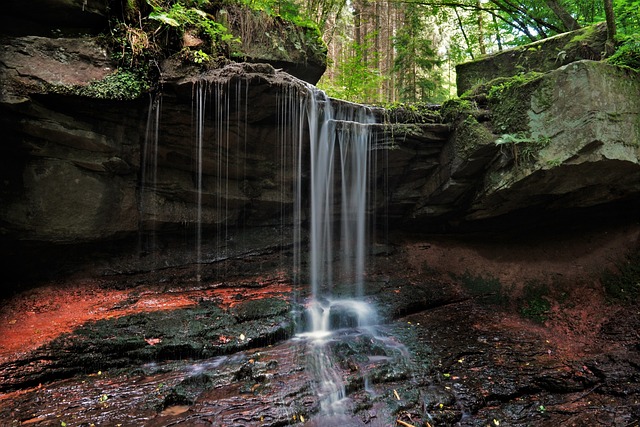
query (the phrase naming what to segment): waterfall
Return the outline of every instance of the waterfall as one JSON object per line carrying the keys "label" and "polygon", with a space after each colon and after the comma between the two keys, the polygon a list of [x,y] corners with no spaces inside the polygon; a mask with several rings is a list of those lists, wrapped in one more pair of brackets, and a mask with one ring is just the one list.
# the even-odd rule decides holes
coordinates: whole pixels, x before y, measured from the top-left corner
{"label": "waterfall", "polygon": [[334,272],[333,257],[338,254],[341,260],[336,279],[351,284],[353,297],[363,296],[363,282],[367,243],[367,220],[369,185],[369,169],[372,139],[369,124],[376,123],[372,113],[367,107],[345,103],[334,109],[332,100],[320,91],[314,90],[308,101],[309,148],[310,154],[310,246],[309,250],[311,293],[314,300],[331,297],[334,284]]}
{"label": "waterfall", "polygon": [[[250,78],[231,79],[228,74],[194,81],[192,88],[192,143],[193,211],[185,211],[184,224],[195,229],[194,261],[197,281],[205,281],[204,265],[227,258],[230,228],[242,226],[238,218],[230,218],[230,207],[246,206],[253,213],[252,203],[265,191],[280,192],[280,218],[269,226],[283,230],[293,225],[293,259],[290,268],[294,285],[309,285],[304,325],[295,338],[303,344],[313,388],[319,399],[320,411],[317,417],[325,426],[344,425],[348,410],[343,371],[334,364],[332,342],[364,336],[370,341],[380,339],[374,327],[378,324],[375,308],[366,301],[364,288],[368,247],[373,224],[371,220],[374,158],[372,124],[376,123],[372,109],[363,106],[334,100],[315,87],[298,82],[274,85],[277,93],[271,100],[276,100],[258,117],[249,117]],[[251,170],[253,159],[272,159],[271,155],[280,163],[272,172],[276,189],[258,187]],[[143,162],[157,156],[159,140],[164,132],[158,131],[161,115],[158,105],[149,110],[149,127]],[[263,135],[250,132],[252,126],[259,127],[268,120],[275,125],[276,152],[251,151],[264,148],[259,138]],[[142,191],[144,200],[149,199],[159,186],[172,183],[157,184],[157,158],[150,173],[153,177],[152,191]],[[215,240],[214,254],[208,252]],[[164,202],[156,192],[159,206]],[[363,377],[363,383],[369,387],[370,381]],[[308,248],[303,247],[308,232]]]}
{"label": "waterfall", "polygon": [[139,254],[154,253],[156,244],[155,239],[155,225],[149,233],[145,228],[145,216],[148,215],[154,219],[156,213],[153,207],[152,199],[157,187],[157,175],[158,149],[161,107],[161,95],[150,96],[147,116],[147,120],[141,156],[141,169],[138,200],[138,209],[139,215],[138,234],[139,238],[138,247]]}
{"label": "waterfall", "polygon": [[[369,177],[372,137],[369,125],[375,122],[372,112],[366,107],[342,102],[338,108],[334,108],[334,102],[323,93],[311,87],[307,99],[307,113],[310,161],[309,208],[309,275],[311,294],[307,309],[309,324],[307,331],[299,335],[308,340],[308,367],[315,381],[314,389],[319,398],[322,425],[344,425],[347,409],[345,405],[346,391],[341,371],[334,364],[331,354],[332,332],[347,328],[368,328],[377,323],[375,310],[363,300],[368,227]],[[340,259],[334,263],[335,257]]]}

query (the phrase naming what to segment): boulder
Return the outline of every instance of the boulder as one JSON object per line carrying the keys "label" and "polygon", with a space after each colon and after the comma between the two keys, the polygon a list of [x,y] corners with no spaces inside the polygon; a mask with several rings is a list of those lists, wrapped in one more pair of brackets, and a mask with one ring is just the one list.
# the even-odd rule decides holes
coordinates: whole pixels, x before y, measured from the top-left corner
{"label": "boulder", "polygon": [[[494,115],[493,124],[510,123],[506,118],[523,117],[523,122],[513,129],[517,133],[504,133],[510,130],[498,127],[500,151],[484,174],[482,185],[475,197],[468,218],[476,219],[499,215],[534,206],[543,206],[548,212],[595,206],[637,197],[640,192],[640,76],[637,72],[594,61],[578,61],[501,94],[493,102],[507,105],[506,97],[510,100],[510,108]],[[514,98],[514,91],[522,95]]]}
{"label": "boulder", "polygon": [[600,60],[603,56],[607,34],[606,23],[596,25],[565,33],[530,44],[502,51],[496,54],[488,55],[473,61],[460,64],[456,66],[457,91],[460,96],[477,85],[485,83],[499,77],[509,77],[530,72],[547,72],[579,60]]}

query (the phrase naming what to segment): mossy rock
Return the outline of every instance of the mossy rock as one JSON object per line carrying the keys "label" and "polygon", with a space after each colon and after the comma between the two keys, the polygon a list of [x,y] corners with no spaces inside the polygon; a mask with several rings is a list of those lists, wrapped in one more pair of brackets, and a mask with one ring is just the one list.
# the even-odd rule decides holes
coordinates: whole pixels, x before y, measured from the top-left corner
{"label": "mossy rock", "polygon": [[532,72],[524,75],[519,75],[505,80],[502,78],[495,80],[496,84],[489,89],[488,94],[489,107],[493,115],[493,126],[496,132],[500,134],[509,133],[515,134],[521,132],[525,133],[529,131],[529,122],[528,111],[531,107],[531,102],[532,94],[538,90],[543,82],[542,75],[536,72]]}
{"label": "mossy rock", "polygon": [[531,44],[507,50],[456,66],[458,94],[463,94],[476,86],[490,81],[499,77],[510,77],[531,72],[548,72],[573,62],[585,59],[590,60],[601,60],[607,36],[606,25],[602,23],[572,32],[560,34]]}

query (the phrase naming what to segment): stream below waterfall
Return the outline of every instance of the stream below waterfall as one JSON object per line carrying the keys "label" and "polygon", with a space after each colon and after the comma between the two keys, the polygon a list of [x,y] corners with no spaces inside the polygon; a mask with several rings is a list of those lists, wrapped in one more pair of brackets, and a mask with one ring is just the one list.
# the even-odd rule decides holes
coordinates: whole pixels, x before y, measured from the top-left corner
{"label": "stream below waterfall", "polygon": [[[640,418],[640,313],[634,305],[610,305],[596,282],[582,267],[595,262],[580,250],[586,237],[522,236],[496,246],[491,235],[460,243],[452,237],[389,232],[383,218],[375,218],[385,177],[375,171],[384,157],[370,128],[376,119],[369,108],[332,100],[309,86],[287,86],[274,100],[277,113],[249,119],[247,80],[220,77],[184,83],[193,109],[191,128],[177,130],[164,98],[150,99],[138,190],[139,238],[119,253],[96,258],[91,268],[8,297],[0,314],[0,426],[286,426],[513,426],[588,425],[637,426]],[[278,147],[270,178],[258,183],[251,181],[251,153],[233,157],[252,143],[245,128],[252,119],[258,129],[264,122],[276,122]],[[173,161],[182,161],[180,204],[163,198],[176,184],[164,176],[163,169]],[[193,156],[185,161],[162,140],[169,132],[184,132]],[[592,237],[618,256],[624,251],[620,230]],[[264,219],[259,212],[265,206],[278,206],[281,217]],[[542,283],[552,282],[563,294],[549,293]],[[180,221],[182,229],[166,231]]]}
{"label": "stream below waterfall", "polygon": [[[551,316],[544,326],[488,299],[474,296],[449,276],[423,270],[431,256],[463,257],[463,252],[430,238],[428,248],[406,236],[378,254],[375,271],[367,278],[365,299],[376,306],[380,325],[361,327],[353,315],[336,316],[332,333],[312,337],[291,328],[292,281],[278,269],[282,255],[275,253],[200,266],[201,280],[194,283],[195,268],[174,267],[155,272],[105,276],[99,279],[73,279],[34,289],[9,299],[0,316],[0,374],[3,379],[0,394],[1,425],[70,426],[262,426],[307,425],[384,426],[400,425],[463,426],[508,425],[520,426],[585,425],[635,426],[639,416],[637,334],[640,316],[635,308],[608,305],[594,293],[572,292],[568,298],[577,305]],[[315,367],[321,354],[326,355],[337,379],[330,378],[340,391],[335,398],[326,399]],[[229,275],[225,281],[214,279],[222,266]],[[264,264],[273,261],[272,273],[265,275]],[[579,321],[586,316],[598,324]],[[572,273],[569,263],[562,268],[568,274]],[[531,252],[531,244],[521,250]],[[321,408],[328,404],[334,411]]]}

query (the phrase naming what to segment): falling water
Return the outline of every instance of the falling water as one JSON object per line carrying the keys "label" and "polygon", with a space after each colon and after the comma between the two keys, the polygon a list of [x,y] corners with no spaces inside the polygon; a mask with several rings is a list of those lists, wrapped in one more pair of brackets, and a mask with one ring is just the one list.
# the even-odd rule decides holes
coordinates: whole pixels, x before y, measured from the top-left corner
{"label": "falling water", "polygon": [[[334,365],[330,346],[333,333],[344,328],[355,328],[366,329],[377,323],[375,309],[363,300],[363,288],[367,243],[367,222],[369,183],[369,172],[372,138],[369,124],[375,122],[372,112],[367,108],[345,103],[334,109],[333,101],[320,91],[309,88],[307,111],[309,135],[310,169],[310,210],[309,276],[311,284],[311,297],[306,314],[311,328],[299,335],[309,342],[308,360],[309,368],[315,380],[315,391],[320,401],[320,415],[323,425],[343,425],[346,419],[346,393],[341,371]],[[334,265],[334,259],[337,255],[341,260]]]}
{"label": "falling water", "polygon": [[[363,292],[362,285],[364,274],[367,226],[368,165],[371,154],[371,133],[368,125],[375,122],[373,115],[366,107],[345,104],[334,110],[331,100],[322,92],[316,90],[310,100],[308,107],[309,137],[311,163],[310,204],[310,275],[312,296],[314,300],[331,297],[334,283],[333,257],[339,253],[341,260],[338,280],[351,283],[353,291],[352,296],[361,297]],[[340,230],[333,230],[337,223]]]}
{"label": "falling water", "polygon": [[161,95],[154,96],[150,96],[144,140],[141,159],[140,189],[138,202],[139,220],[139,247],[138,249],[140,254],[153,253],[155,249],[155,231],[153,230],[149,233],[145,232],[145,219],[147,215],[152,217],[156,214],[151,208],[152,203],[151,201],[157,186],[157,170],[159,133],[161,106]]}
{"label": "falling water", "polygon": [[[373,164],[371,124],[375,123],[374,115],[368,107],[334,101],[312,86],[305,87],[284,85],[278,99],[275,117],[281,170],[276,174],[280,179],[281,214],[280,223],[281,229],[293,223],[293,277],[296,284],[303,282],[303,225],[307,226],[309,235],[308,260],[308,274],[310,293],[305,316],[307,327],[298,336],[305,346],[309,372],[313,375],[314,388],[319,400],[322,426],[344,425],[348,408],[342,371],[333,363],[331,342],[336,339],[350,339],[347,330],[379,339],[374,326],[378,324],[375,308],[365,301],[364,284],[369,238],[372,224],[369,218],[373,180],[369,180]],[[231,192],[243,193],[243,188],[230,188],[229,176],[235,174],[237,185],[242,185],[252,172],[247,169],[247,164],[230,164],[232,149],[247,152],[248,82],[238,79],[233,82],[198,81],[194,85],[193,94],[194,180],[196,212],[195,219],[197,279],[201,278],[201,265],[211,260],[203,252],[203,224],[217,224],[217,257],[221,257],[228,238],[229,201]],[[147,150],[157,154],[159,113],[159,106],[148,113],[155,116],[154,132],[147,131],[151,145]],[[238,129],[230,129],[231,114],[237,114]],[[292,183],[286,180],[290,170],[298,177]],[[366,377],[362,380],[369,390],[370,382]]]}

